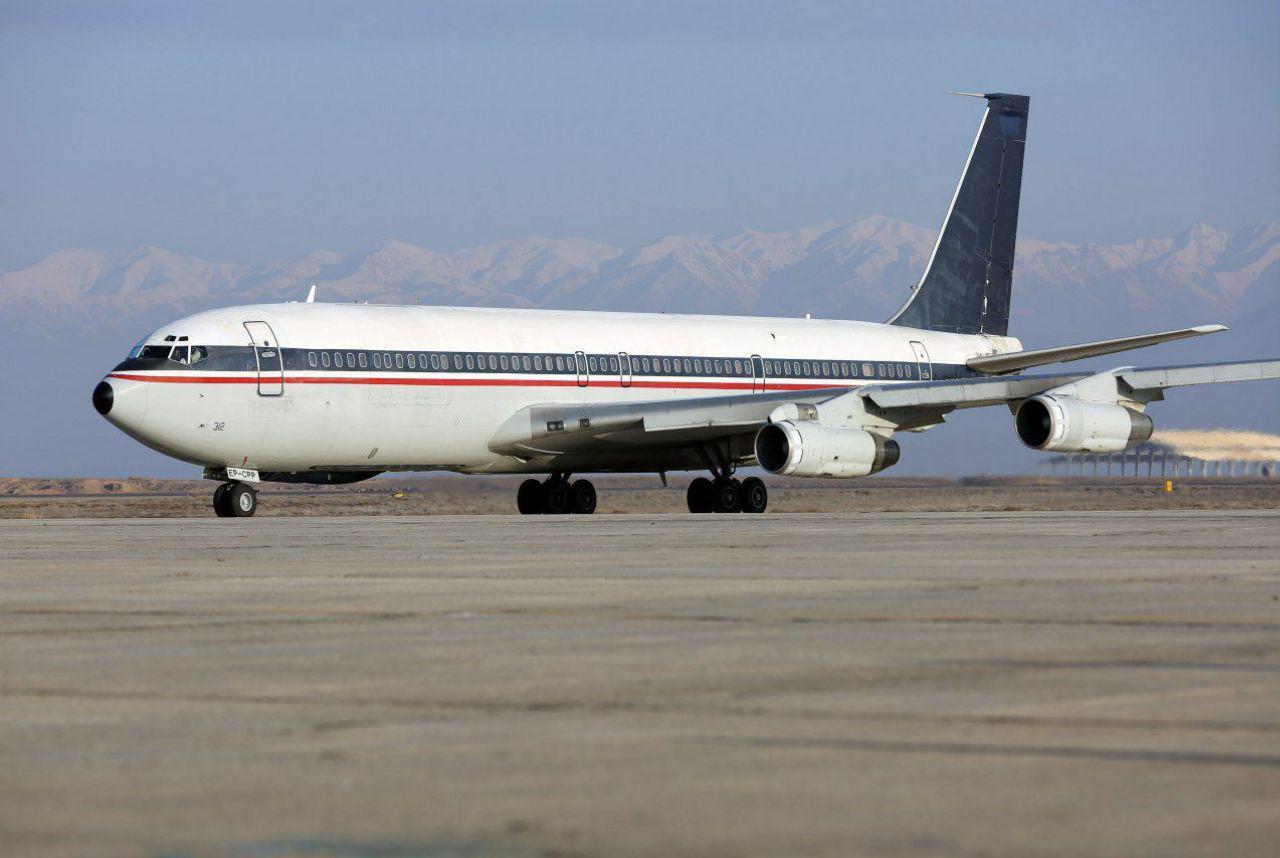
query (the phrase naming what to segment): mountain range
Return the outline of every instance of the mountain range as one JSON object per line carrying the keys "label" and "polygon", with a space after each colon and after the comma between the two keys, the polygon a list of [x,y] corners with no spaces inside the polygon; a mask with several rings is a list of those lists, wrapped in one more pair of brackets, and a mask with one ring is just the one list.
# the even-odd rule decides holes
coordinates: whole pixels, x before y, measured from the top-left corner
{"label": "mountain range", "polygon": [[[295,260],[255,267],[232,262],[213,262],[149,246],[128,251],[68,250],[56,252],[27,268],[0,274],[0,316],[6,327],[61,332],[113,320],[134,330],[140,321],[162,320],[217,305],[299,299],[316,283],[320,300],[738,314],[881,319],[899,306],[926,263],[935,238],[935,231],[882,216],[771,233],[746,230],[727,236],[673,235],[627,250],[583,238],[518,238],[447,252],[389,239],[364,252],[348,254],[320,250]],[[1109,245],[1056,243],[1024,238],[1018,249],[1011,330],[1020,335],[1068,325],[1093,332],[1120,324],[1128,330],[1230,317],[1275,299],[1280,278],[1280,220],[1233,232],[1198,224],[1179,235]]]}
{"label": "mountain range", "polygon": [[[883,320],[899,307],[925,266],[937,234],[931,229],[880,215],[777,232],[742,231],[729,235],[672,235],[629,249],[582,238],[517,238],[446,252],[391,239],[357,254],[318,250],[301,258],[260,266],[210,261],[150,246],[124,251],[69,249],[53,253],[29,267],[0,274],[0,358],[31,364],[29,372],[2,382],[15,393],[47,401],[47,412],[67,425],[43,425],[24,440],[36,451],[0,450],[0,473],[91,474],[84,466],[68,469],[40,452],[52,432],[79,438],[85,392],[139,337],[166,321],[209,307],[302,299],[315,283],[318,300],[794,316]],[[1280,353],[1280,220],[1230,232],[1200,223],[1179,234],[1112,244],[1077,244],[1022,238],[1017,248],[1010,332],[1034,347],[1211,322],[1227,322],[1234,331],[1128,360],[1140,362],[1258,357]],[[1179,414],[1185,424],[1241,425],[1274,430],[1280,425],[1274,390],[1259,403],[1256,390],[1207,396],[1224,419]],[[53,342],[57,357],[32,362],[33,351],[49,354]],[[91,434],[102,444],[102,429]]]}

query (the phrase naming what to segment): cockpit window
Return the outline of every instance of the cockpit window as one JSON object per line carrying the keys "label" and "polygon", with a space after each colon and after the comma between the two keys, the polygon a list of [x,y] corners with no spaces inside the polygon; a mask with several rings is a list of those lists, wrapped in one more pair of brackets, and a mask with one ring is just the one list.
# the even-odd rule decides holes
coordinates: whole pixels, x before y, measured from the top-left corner
{"label": "cockpit window", "polygon": [[190,353],[190,363],[193,365],[199,363],[208,357],[208,352],[207,347],[197,345],[191,346]]}
{"label": "cockpit window", "polygon": [[162,345],[149,345],[142,348],[138,355],[139,358],[146,359],[150,358],[167,359],[172,347],[168,344]]}
{"label": "cockpit window", "polygon": [[188,364],[188,346],[185,344],[181,344],[174,347],[169,358],[172,361],[184,364]]}

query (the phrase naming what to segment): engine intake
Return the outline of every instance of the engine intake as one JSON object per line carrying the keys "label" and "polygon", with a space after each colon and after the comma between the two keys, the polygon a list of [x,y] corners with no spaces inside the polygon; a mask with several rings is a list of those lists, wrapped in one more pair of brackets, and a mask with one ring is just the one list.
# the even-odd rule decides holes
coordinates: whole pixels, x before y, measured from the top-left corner
{"label": "engine intake", "polygon": [[860,429],[832,427],[809,421],[781,421],[767,424],[758,431],[755,441],[756,458],[763,469],[773,474],[787,476],[852,478],[866,476],[892,466],[899,460],[900,448],[896,441],[882,438]]}
{"label": "engine intake", "polygon": [[1045,394],[1026,399],[1015,414],[1015,427],[1020,440],[1030,448],[1056,452],[1116,452],[1151,438],[1154,426],[1149,416],[1118,404],[1086,402],[1072,397]]}

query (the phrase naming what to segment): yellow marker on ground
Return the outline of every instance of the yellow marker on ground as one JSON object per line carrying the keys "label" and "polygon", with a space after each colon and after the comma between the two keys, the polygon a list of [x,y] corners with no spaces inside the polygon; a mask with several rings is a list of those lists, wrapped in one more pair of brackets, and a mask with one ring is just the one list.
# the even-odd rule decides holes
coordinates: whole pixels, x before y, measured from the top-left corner
{"label": "yellow marker on ground", "polygon": [[1173,492],[1173,480],[1166,480],[1164,483],[1164,490],[1167,494]]}

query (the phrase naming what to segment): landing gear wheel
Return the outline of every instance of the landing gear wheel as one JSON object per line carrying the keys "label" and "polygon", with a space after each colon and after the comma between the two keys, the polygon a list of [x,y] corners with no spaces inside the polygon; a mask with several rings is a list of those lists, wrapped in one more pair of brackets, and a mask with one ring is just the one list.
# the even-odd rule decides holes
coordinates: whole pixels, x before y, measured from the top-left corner
{"label": "landing gear wheel", "polygon": [[228,495],[234,483],[225,483],[218,486],[215,490],[213,497],[213,508],[217,517],[232,517],[233,513],[228,502]]}
{"label": "landing gear wheel", "polygon": [[577,480],[570,486],[570,497],[571,513],[589,515],[595,512],[597,504],[597,494],[595,488],[589,480]]}
{"label": "landing gear wheel", "polygon": [[517,507],[520,514],[542,514],[544,505],[543,492],[543,484],[535,479],[527,479],[520,485],[517,495]]}
{"label": "landing gear wheel", "polygon": [[543,508],[545,513],[558,515],[570,512],[571,496],[568,485],[562,480],[554,478],[543,484],[543,496],[544,504]]}
{"label": "landing gear wheel", "polygon": [[233,517],[251,517],[255,514],[258,504],[256,491],[243,483],[234,483],[226,494],[225,501]]}
{"label": "landing gear wheel", "polygon": [[690,482],[687,492],[687,500],[688,508],[691,513],[709,513],[713,511],[714,499],[714,490],[712,482],[704,477],[698,477]]}
{"label": "landing gear wheel", "polygon": [[758,477],[749,477],[742,481],[740,490],[741,506],[741,511],[745,513],[764,513],[768,503],[768,494],[766,484]]}
{"label": "landing gear wheel", "polygon": [[713,483],[713,510],[718,513],[731,513],[738,512],[741,506],[741,494],[738,482],[736,480],[720,478]]}

